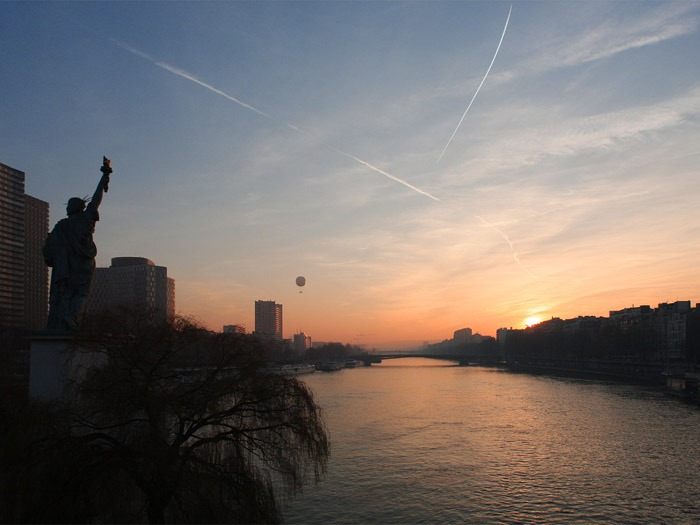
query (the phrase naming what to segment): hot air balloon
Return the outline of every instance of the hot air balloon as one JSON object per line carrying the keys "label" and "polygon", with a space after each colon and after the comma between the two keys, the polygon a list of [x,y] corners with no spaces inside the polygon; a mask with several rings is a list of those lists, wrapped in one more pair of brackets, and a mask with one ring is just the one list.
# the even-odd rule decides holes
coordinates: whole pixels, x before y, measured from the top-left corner
{"label": "hot air balloon", "polygon": [[[296,285],[300,287],[302,287],[305,285],[306,281],[305,277],[301,276],[298,276],[296,279]],[[298,293],[302,293],[301,289]]]}

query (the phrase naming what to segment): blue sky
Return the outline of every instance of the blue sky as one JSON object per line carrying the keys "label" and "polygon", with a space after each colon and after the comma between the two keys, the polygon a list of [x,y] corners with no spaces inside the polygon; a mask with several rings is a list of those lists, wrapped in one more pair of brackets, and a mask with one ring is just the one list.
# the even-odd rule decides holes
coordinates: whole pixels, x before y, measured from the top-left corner
{"label": "blue sky", "polygon": [[[0,113],[0,161],[27,173],[26,192],[51,203],[51,226],[63,216],[68,197],[93,193],[103,153],[112,159],[115,170],[95,234],[99,266],[116,256],[145,256],[166,267],[177,283],[177,309],[220,331],[222,324],[243,323],[252,331],[254,300],[271,298],[284,305],[285,337],[302,329],[315,340],[359,342],[378,347],[442,340],[463,326],[491,336],[499,326],[523,327],[524,319],[608,314],[609,309],[679,300],[700,301],[700,214],[697,210],[700,191],[700,2],[433,2],[0,2],[0,69],[3,79]],[[491,63],[511,5],[512,13],[499,53],[478,95],[440,162],[436,162]],[[307,278],[303,294],[293,284],[297,274]]]}

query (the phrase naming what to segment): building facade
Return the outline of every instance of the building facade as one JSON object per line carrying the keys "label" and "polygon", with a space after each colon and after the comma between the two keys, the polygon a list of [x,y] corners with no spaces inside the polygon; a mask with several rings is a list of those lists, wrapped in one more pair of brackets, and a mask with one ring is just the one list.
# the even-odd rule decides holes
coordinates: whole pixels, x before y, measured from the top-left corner
{"label": "building facade", "polygon": [[44,263],[41,248],[48,234],[48,222],[49,204],[24,193],[25,173],[21,171],[0,163],[0,327],[6,327],[39,330],[45,328],[48,308],[48,269]]}
{"label": "building facade", "polygon": [[470,342],[472,338],[473,334],[471,328],[465,328],[454,331],[453,335],[453,339],[458,342]]}
{"label": "building facade", "polygon": [[172,319],[175,313],[175,281],[167,276],[167,267],[156,266],[154,262],[146,258],[138,257],[116,257],[111,259],[111,266],[107,268],[96,268],[89,296],[86,305],[86,312],[96,312],[119,306],[131,306],[153,311],[157,316]]}
{"label": "building facade", "polygon": [[294,350],[298,355],[302,355],[306,354],[307,350],[312,347],[312,341],[310,336],[307,336],[303,331],[298,333],[294,334],[293,341],[293,346]]}
{"label": "building facade", "polygon": [[273,339],[279,341],[283,341],[283,328],[282,305],[271,301],[256,300],[255,305],[255,334],[264,338]]}
{"label": "building facade", "polygon": [[25,173],[0,163],[0,325],[10,327],[22,328],[24,313],[24,187]]}
{"label": "building facade", "polygon": [[49,204],[32,196],[25,195],[25,296],[25,327],[31,330],[43,330],[46,326],[48,313],[49,273],[43,257],[42,248],[49,231]]}

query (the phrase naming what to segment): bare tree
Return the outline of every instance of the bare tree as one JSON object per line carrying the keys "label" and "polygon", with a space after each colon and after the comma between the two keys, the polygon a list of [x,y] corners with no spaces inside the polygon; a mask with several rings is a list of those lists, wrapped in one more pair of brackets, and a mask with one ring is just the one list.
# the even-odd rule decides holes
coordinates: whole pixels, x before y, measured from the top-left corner
{"label": "bare tree", "polygon": [[309,478],[318,480],[325,470],[330,444],[319,409],[308,386],[292,377],[264,373],[265,349],[260,341],[241,334],[210,334],[191,320],[180,317],[161,322],[142,312],[123,310],[86,319],[77,333],[72,347],[73,361],[83,367],[70,389],[70,400],[61,416],[67,427],[54,441],[53,449],[78,450],[81,458],[73,477],[75,488],[83,491],[84,515],[99,521],[200,522],[280,522],[279,490],[286,496],[295,494]]}

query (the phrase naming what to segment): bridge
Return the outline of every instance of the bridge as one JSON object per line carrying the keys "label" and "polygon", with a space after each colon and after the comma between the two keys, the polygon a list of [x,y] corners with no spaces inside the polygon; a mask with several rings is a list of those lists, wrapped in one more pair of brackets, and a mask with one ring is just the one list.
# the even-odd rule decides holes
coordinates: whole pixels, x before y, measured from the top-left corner
{"label": "bridge", "polygon": [[473,364],[495,364],[500,359],[492,355],[450,354],[422,353],[418,352],[387,352],[383,353],[361,354],[350,356],[348,358],[363,362],[365,366],[369,366],[373,363],[381,363],[383,360],[405,358],[425,358],[441,360],[453,361],[461,365]]}

